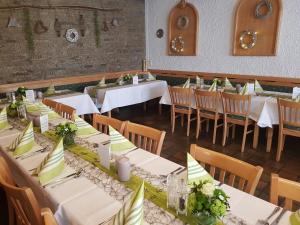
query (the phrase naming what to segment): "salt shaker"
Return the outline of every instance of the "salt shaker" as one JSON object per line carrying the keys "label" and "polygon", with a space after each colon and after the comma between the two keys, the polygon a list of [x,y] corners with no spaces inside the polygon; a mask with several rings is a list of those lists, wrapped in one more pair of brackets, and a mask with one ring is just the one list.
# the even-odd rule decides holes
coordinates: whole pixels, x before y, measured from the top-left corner
{"label": "salt shaker", "polygon": [[126,156],[122,156],[116,159],[116,163],[118,174],[119,179],[121,182],[125,182],[130,180],[131,167],[130,163],[129,158],[125,157]]}

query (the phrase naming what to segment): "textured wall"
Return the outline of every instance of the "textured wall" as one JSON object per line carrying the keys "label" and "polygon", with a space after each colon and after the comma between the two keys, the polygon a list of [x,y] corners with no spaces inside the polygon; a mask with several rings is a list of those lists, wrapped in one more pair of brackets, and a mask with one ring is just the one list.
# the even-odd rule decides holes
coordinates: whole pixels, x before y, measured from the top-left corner
{"label": "textured wall", "polygon": [[[45,10],[39,11],[35,9],[30,10],[32,28],[37,20],[41,19],[45,25],[49,28],[48,32],[43,34],[34,34],[34,54],[30,56],[24,34],[24,23],[22,10],[13,12],[22,28],[7,28],[8,17],[10,16],[11,11],[0,11],[0,83],[8,83],[32,80],[36,80],[67,76],[68,75],[87,74],[105,71],[116,71],[132,69],[140,69],[142,64],[142,59],[145,58],[145,33],[144,0],[103,0],[99,1],[89,0],[39,0],[38,3],[34,0],[29,1],[15,0],[0,0],[0,6],[5,6],[15,4],[27,4],[46,5],[49,3],[53,5],[79,5],[99,7],[113,7],[123,9],[119,12],[98,12],[100,25],[100,29],[105,18],[109,21],[113,18],[117,18],[120,23],[119,27],[111,28],[108,32],[100,31],[100,48],[96,48],[94,32],[94,20],[93,11],[79,10],[80,11],[66,10]],[[67,42],[65,38],[56,36],[54,29],[54,25],[55,17],[64,23],[62,31],[64,37],[66,29],[74,27],[78,29],[79,14],[84,16],[85,22],[88,30],[85,37],[80,37],[79,41],[75,44]]]}
{"label": "textured wall", "polygon": [[[238,0],[187,0],[193,3],[197,8],[200,16],[199,49],[199,55],[196,57],[171,57],[167,56],[167,23],[168,15],[173,6],[180,1],[168,0],[146,0],[146,34],[147,58],[151,60],[151,68],[160,69],[187,70],[192,71],[213,72],[243,74],[266,75],[289,77],[300,77],[300,65],[299,61],[300,51],[300,28],[299,23],[300,7],[299,0],[282,0],[283,4],[283,14],[279,42],[278,55],[275,57],[242,57],[232,56],[232,41],[234,25],[234,16]],[[158,39],[155,34],[158,28],[163,28],[165,32],[164,38]]]}

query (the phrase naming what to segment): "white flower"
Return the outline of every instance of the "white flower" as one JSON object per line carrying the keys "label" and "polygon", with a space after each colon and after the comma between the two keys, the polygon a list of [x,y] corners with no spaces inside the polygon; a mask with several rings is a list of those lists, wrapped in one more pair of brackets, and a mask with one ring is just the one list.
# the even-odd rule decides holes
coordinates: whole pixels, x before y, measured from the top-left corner
{"label": "white flower", "polygon": [[201,189],[201,192],[205,195],[209,197],[212,197],[214,193],[215,187],[212,183],[207,183],[203,185]]}

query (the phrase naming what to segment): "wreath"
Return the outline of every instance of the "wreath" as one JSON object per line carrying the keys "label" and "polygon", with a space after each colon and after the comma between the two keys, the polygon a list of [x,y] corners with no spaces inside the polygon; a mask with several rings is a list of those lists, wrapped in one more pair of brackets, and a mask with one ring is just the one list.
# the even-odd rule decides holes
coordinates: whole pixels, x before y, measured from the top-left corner
{"label": "wreath", "polygon": [[[255,9],[255,17],[259,19],[265,19],[271,16],[273,10],[272,3],[268,0],[261,0],[257,5]],[[266,6],[268,10],[266,13],[262,14],[260,10],[262,6]]]}
{"label": "wreath", "polygon": [[184,51],[184,47],[185,43],[182,37],[180,36],[176,37],[171,41],[171,47],[173,51],[179,53]]}
{"label": "wreath", "polygon": [[[239,40],[240,40],[240,44],[241,48],[246,49],[246,50],[249,49],[253,48],[256,44],[257,40],[257,32],[253,31],[245,31],[241,33]],[[243,40],[247,37],[251,38],[249,43],[245,43],[245,40]]]}
{"label": "wreath", "polygon": [[67,41],[72,42],[70,43],[74,43],[78,41],[79,37],[79,35],[76,29],[72,28],[73,29],[68,29],[66,32],[66,37]]}

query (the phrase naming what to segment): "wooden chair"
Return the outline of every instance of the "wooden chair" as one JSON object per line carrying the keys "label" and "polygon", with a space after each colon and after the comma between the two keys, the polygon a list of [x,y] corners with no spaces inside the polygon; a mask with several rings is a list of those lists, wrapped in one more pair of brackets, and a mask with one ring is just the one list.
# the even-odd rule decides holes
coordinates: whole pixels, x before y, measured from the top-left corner
{"label": "wooden chair", "polygon": [[42,214],[44,225],[58,225],[54,216],[51,210],[47,208],[42,210]]}
{"label": "wooden chair", "polygon": [[63,118],[74,121],[75,119],[76,109],[73,108],[73,107],[63,104],[60,103],[58,107],[58,112]]}
{"label": "wooden chair", "polygon": [[197,111],[197,127],[196,136],[197,140],[201,131],[201,124],[206,121],[206,132],[208,132],[209,126],[209,120],[214,120],[213,142],[215,145],[217,128],[222,127],[224,123],[218,124],[218,120],[222,119],[222,115],[219,112],[219,107],[221,103],[220,96],[219,92],[214,92],[196,89],[194,92],[195,97],[196,101]]}
{"label": "wooden chair", "polygon": [[194,144],[192,144],[190,149],[190,153],[196,160],[200,162],[203,167],[207,166],[211,175],[216,179],[217,176],[220,182],[225,183],[231,186],[237,186],[237,188],[250,194],[254,195],[256,188],[263,171],[263,168],[259,166],[255,166],[229,156],[200,147]]}
{"label": "wooden chair", "polygon": [[278,105],[279,123],[278,147],[277,150],[276,161],[280,161],[281,155],[284,147],[285,139],[286,135],[294,136],[296,137],[300,137],[300,103],[298,102],[293,102],[289,100],[286,100],[278,98],[277,101]]}
{"label": "wooden chair", "polygon": [[58,112],[58,107],[60,103],[59,103],[55,101],[50,99],[44,98],[42,101],[43,104],[47,106],[51,109],[56,112]]}
{"label": "wooden chair", "polygon": [[288,210],[292,210],[293,206],[293,201],[300,202],[300,183],[282,178],[279,177],[278,174],[273,174],[272,172],[271,177],[270,200],[270,202],[276,205],[278,205],[278,198],[281,197],[285,198],[285,201],[284,208]]}
{"label": "wooden chair", "polygon": [[127,122],[125,128],[125,137],[127,138],[138,147],[153,153],[157,155],[160,155],[165,136],[166,132],[162,131],[146,126],[129,122]]}
{"label": "wooden chair", "polygon": [[[222,99],[224,115],[224,121],[223,138],[222,145],[225,146],[226,142],[229,132],[229,128],[232,127],[233,128],[232,133],[232,138],[236,137],[235,136],[235,125],[245,126],[244,127],[242,142],[241,152],[244,152],[245,144],[246,140],[246,136],[254,131],[253,147],[257,141],[258,135],[257,127],[254,121],[249,118],[250,109],[251,105],[251,95],[243,95],[221,92]],[[253,130],[248,130],[248,125],[253,125],[255,129]]]}
{"label": "wooden chair", "polygon": [[105,116],[98,114],[93,114],[93,127],[100,131],[101,132],[108,134],[109,134],[109,131],[108,126],[112,126],[114,128],[119,132],[122,134],[123,134],[125,127],[126,122],[122,121],[119,120],[111,117]]}
{"label": "wooden chair", "polygon": [[[191,118],[191,114],[192,114],[194,110],[192,108],[192,102],[193,92],[191,88],[173,87],[169,87],[169,91],[171,99],[172,106],[171,107],[171,117],[172,133],[174,133],[175,127],[175,122],[177,117],[181,116],[181,126],[183,126],[184,120],[184,115],[187,115],[188,120],[187,123],[187,136],[189,136],[190,130],[190,122],[196,119],[197,118]],[[176,112],[177,113],[181,114],[176,116]]]}
{"label": "wooden chair", "polygon": [[[10,171],[8,166],[4,159],[0,156],[0,185],[4,190],[6,194],[7,198],[9,217],[9,225],[16,225],[14,224],[23,225],[44,225],[43,217],[44,212],[48,214],[47,217],[51,216],[51,210],[47,208],[43,209],[40,208],[38,203],[31,189],[26,187],[22,188],[16,187]],[[52,221],[52,225],[57,225],[57,224],[53,216]]]}

